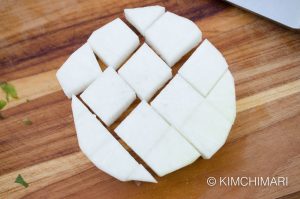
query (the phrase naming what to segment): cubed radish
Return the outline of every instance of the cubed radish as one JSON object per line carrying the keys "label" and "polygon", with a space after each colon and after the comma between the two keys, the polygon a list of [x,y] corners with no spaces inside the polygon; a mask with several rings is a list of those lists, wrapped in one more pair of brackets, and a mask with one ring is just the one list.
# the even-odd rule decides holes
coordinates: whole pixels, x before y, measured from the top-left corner
{"label": "cubed radish", "polygon": [[172,76],[171,70],[163,60],[146,44],[143,44],[131,57],[120,69],[118,72],[123,79],[133,88],[141,100],[145,100],[148,101]]}
{"label": "cubed radish", "polygon": [[136,8],[124,9],[124,13],[127,20],[128,21],[143,35],[148,27],[156,21],[159,17],[165,13],[165,8],[161,6],[149,6],[145,7],[140,7]]}
{"label": "cubed radish", "polygon": [[76,95],[80,93],[86,89],[102,72],[94,54],[92,50],[87,43],[86,43],[74,52],[59,69],[56,74],[58,80],[64,92],[69,99],[72,95]]}
{"label": "cubed radish", "polygon": [[232,123],[234,122],[236,115],[236,104],[235,89],[234,80],[229,70],[228,69],[208,95],[206,99],[209,102],[215,107]]}
{"label": "cubed radish", "polygon": [[170,12],[166,12],[147,29],[145,33],[145,37],[146,41],[166,62],[171,67],[178,61],[187,53],[192,49],[197,46],[200,42],[202,37],[202,33],[195,23],[186,18],[182,17]]}
{"label": "cubed radish", "polygon": [[98,168],[121,181],[136,180],[150,182],[156,182],[156,181],[149,172],[132,157],[122,146],[96,118],[74,95],[72,98],[72,108],[78,141],[80,147],[82,151]]}
{"label": "cubed radish", "polygon": [[89,45],[90,45],[96,54],[107,66],[117,69],[132,53],[139,45],[139,37],[120,19],[118,18],[103,26],[92,33],[88,40]]}
{"label": "cubed radish", "polygon": [[182,126],[188,117],[203,100],[204,98],[194,89],[183,79],[178,75],[176,75],[159,94],[155,98],[151,103],[151,106],[159,113],[170,123],[177,128]]}
{"label": "cubed radish", "polygon": [[178,72],[182,77],[186,80],[204,96],[207,96],[209,92],[215,85],[228,68],[227,62],[220,52],[206,39],[203,42],[183,65]]}
{"label": "cubed radish", "polygon": [[95,80],[81,95],[81,97],[85,102],[100,118],[107,126],[111,125],[130,105],[136,98],[135,92],[131,89],[123,79],[111,68],[107,68],[102,74],[102,75]]}
{"label": "cubed radish", "polygon": [[128,145],[131,148],[154,170],[157,175],[162,176],[179,169],[195,161],[200,155],[195,148],[191,145],[172,127],[143,100],[122,122],[115,130],[115,131]]}
{"label": "cubed radish", "polygon": [[214,154],[222,147],[226,140],[232,125],[223,115],[208,103],[204,100],[194,111],[192,115],[187,119],[183,126],[180,127],[179,130],[184,137],[198,149],[203,158],[207,159],[211,158],[213,154]]}

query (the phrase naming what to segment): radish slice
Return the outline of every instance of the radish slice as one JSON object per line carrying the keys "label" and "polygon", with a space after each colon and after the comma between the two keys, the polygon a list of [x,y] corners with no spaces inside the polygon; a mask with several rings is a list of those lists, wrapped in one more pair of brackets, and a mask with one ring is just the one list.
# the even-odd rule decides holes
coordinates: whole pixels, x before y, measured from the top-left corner
{"label": "radish slice", "polygon": [[69,99],[72,95],[76,95],[80,93],[87,88],[87,86],[99,76],[102,72],[94,54],[92,50],[87,43],[86,43],[74,52],[59,69],[56,74],[58,80],[64,92]]}
{"label": "radish slice", "polygon": [[152,107],[166,119],[170,123],[175,127],[178,128],[183,125],[187,118],[204,99],[198,92],[194,89],[183,79],[178,75],[176,75],[160,93],[155,98],[151,103]]}
{"label": "radish slice", "polygon": [[200,155],[187,141],[158,114],[143,100],[122,122],[115,130],[116,133],[151,167],[157,175],[162,176],[181,168],[195,161]]}
{"label": "radish slice", "polygon": [[132,56],[120,69],[118,72],[123,79],[128,82],[128,83],[135,91],[141,100],[145,100],[147,101],[172,77],[172,73],[170,68],[168,66],[148,45],[144,43]]}
{"label": "radish slice", "polygon": [[176,62],[180,60],[182,56],[183,56],[199,44],[201,40],[202,34],[200,30],[195,23],[186,18],[182,17],[170,12],[166,12],[146,30],[145,35],[146,42],[165,60],[168,65],[172,67]]}
{"label": "radish slice", "polygon": [[92,33],[88,40],[89,44],[97,55],[107,66],[112,67],[116,69],[128,58],[139,45],[139,37],[120,19],[118,18],[105,25]]}
{"label": "radish slice", "polygon": [[136,98],[135,92],[131,89],[123,79],[118,75],[116,71],[111,68],[107,68],[102,74],[102,75],[95,80],[81,95],[81,97],[87,104],[100,118],[107,126],[111,125],[130,105]]}
{"label": "radish slice", "polygon": [[206,96],[226,71],[228,67],[227,63],[225,59],[219,51],[206,39],[196,50],[180,69],[178,73],[186,80],[204,96]]}
{"label": "radish slice", "polygon": [[161,6],[146,6],[148,7],[143,7],[128,9],[124,9],[125,16],[128,21],[143,35],[148,27],[163,14],[165,13],[165,8]]}
{"label": "radish slice", "polygon": [[185,140],[175,128],[170,127],[165,133],[161,139],[149,153],[145,159],[145,161],[159,176],[163,176],[186,166],[192,163],[201,156],[200,155],[199,152],[189,143]]}
{"label": "radish slice", "polygon": [[141,181],[152,182],[156,182],[152,175],[141,165],[134,160],[134,159],[122,146],[96,118],[74,95],[72,98],[72,108],[73,114],[79,145],[82,151],[98,168],[121,181],[137,180]]}
{"label": "radish slice", "polygon": [[192,115],[188,118],[183,126],[179,130],[185,138],[197,148],[203,158],[208,159],[222,147],[226,140],[232,125],[224,116],[207,102],[203,101],[195,110]]}
{"label": "radish slice", "polygon": [[232,123],[234,122],[236,115],[236,104],[235,89],[234,80],[229,70],[226,71],[226,72],[219,81],[207,97],[208,102],[210,102],[217,109]]}

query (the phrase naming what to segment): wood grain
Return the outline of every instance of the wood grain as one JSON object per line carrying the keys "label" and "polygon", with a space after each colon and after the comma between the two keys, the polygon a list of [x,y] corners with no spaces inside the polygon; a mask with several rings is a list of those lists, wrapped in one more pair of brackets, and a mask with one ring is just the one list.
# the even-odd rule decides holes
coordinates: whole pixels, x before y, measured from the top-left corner
{"label": "wood grain", "polygon": [[[154,198],[300,198],[300,34],[283,28],[266,20],[219,1],[194,1],[182,0],[172,1],[148,0],[136,1],[132,0],[120,1],[115,0],[105,1],[80,1],[72,0],[66,1],[2,0],[0,8],[0,81],[10,81],[17,89],[20,99],[11,101],[2,112],[6,119],[0,121],[0,198]],[[123,8],[151,5],[161,4],[169,10],[192,20],[202,29],[203,35],[219,48],[226,58],[235,79],[237,99],[237,117],[227,142],[221,150],[210,160],[199,159],[193,164],[174,173],[158,179],[158,184],[143,183],[139,185],[132,182],[124,183],[116,180],[95,168],[80,151],[77,142],[69,100],[64,95],[55,77],[55,73],[72,51],[84,43],[93,30],[117,17],[124,19]],[[289,178],[289,186],[275,187],[228,187],[220,186],[210,187],[205,183],[208,176],[218,177],[223,176],[283,176]],[[27,189],[13,182],[18,174],[22,175],[29,184]],[[26,126],[21,122],[25,118],[30,118],[34,124]],[[175,73],[188,57],[188,54],[173,69]],[[0,92],[0,99],[5,96]],[[129,110],[121,117],[128,114]]]}

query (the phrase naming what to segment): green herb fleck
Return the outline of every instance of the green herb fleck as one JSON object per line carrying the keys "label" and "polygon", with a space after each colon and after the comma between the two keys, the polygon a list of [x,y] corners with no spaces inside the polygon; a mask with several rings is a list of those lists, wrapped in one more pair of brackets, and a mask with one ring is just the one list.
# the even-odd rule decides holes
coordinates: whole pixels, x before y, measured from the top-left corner
{"label": "green herb fleck", "polygon": [[23,179],[23,177],[19,174],[16,179],[15,182],[16,183],[18,183],[22,185],[26,188],[29,186],[27,182]]}
{"label": "green herb fleck", "polygon": [[26,118],[23,120],[23,124],[28,125],[32,125],[32,123],[33,123],[30,119]]}
{"label": "green herb fleck", "polygon": [[1,82],[0,85],[1,88],[6,95],[6,99],[8,103],[10,99],[11,98],[18,99],[18,96],[16,90],[14,86],[6,82]]}
{"label": "green herb fleck", "polygon": [[0,99],[0,110],[1,110],[6,106],[7,102],[4,100]]}

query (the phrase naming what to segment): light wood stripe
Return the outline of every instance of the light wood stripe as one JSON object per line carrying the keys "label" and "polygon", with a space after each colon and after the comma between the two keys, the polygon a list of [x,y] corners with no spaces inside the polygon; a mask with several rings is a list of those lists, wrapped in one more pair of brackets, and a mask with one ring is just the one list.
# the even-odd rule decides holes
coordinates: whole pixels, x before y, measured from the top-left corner
{"label": "light wood stripe", "polygon": [[[19,99],[13,99],[9,101],[9,102],[3,110],[14,107],[23,103],[26,103],[27,100],[33,100],[35,99],[57,91],[61,90],[61,88],[56,78],[55,73],[56,75],[56,70],[52,70],[50,71],[31,76],[19,79],[18,79],[8,82],[15,86],[16,89],[18,94]],[[0,92],[0,99],[4,99],[6,95],[2,92]]]}
{"label": "light wood stripe", "polygon": [[241,112],[269,102],[272,101],[300,92],[300,79],[277,87],[264,91],[248,97],[241,99],[237,101],[237,112]]}
{"label": "light wood stripe", "polygon": [[[77,152],[72,154],[64,156],[32,166],[19,170],[0,176],[0,198],[19,198],[25,195],[40,189],[46,186],[79,173],[80,172],[88,169],[93,167],[92,162],[91,164],[82,152]],[[29,183],[30,189],[25,189],[17,183],[14,183],[15,179],[18,174],[21,174],[25,180]]]}

